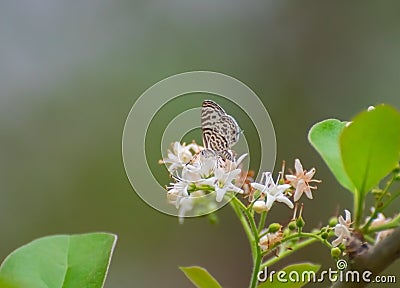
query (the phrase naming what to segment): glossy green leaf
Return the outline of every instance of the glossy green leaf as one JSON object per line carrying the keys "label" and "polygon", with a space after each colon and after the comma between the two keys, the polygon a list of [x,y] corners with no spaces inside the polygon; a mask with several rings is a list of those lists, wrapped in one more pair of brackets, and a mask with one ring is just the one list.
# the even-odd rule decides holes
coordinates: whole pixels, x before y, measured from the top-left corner
{"label": "glossy green leaf", "polygon": [[347,174],[358,191],[363,195],[376,185],[392,170],[398,165],[400,153],[400,113],[391,106],[381,105],[370,111],[365,111],[356,116],[351,124],[343,129],[340,140],[341,151],[344,166]]}
{"label": "glossy green leaf", "polygon": [[20,288],[21,286],[22,285],[14,284],[16,283],[9,280],[5,280],[1,278],[0,279],[0,288]]}
{"label": "glossy green leaf", "polygon": [[220,288],[222,287],[212,275],[205,269],[201,267],[197,266],[193,266],[189,267],[180,267],[180,268],[184,273],[189,280],[198,288]]}
{"label": "glossy green leaf", "polygon": [[78,287],[93,288],[99,288],[103,286],[116,240],[116,236],[111,234],[103,233],[89,233],[91,234],[73,235],[60,235],[44,237],[33,241],[26,245],[19,248],[10,254],[4,261],[0,267],[0,279],[5,283],[13,283],[13,288],[59,288],[74,288]]}
{"label": "glossy green leaf", "polygon": [[[317,277],[316,272],[320,269],[320,265],[309,263],[300,263],[287,266],[281,270],[277,271],[270,278],[269,275],[270,271],[266,270],[267,275],[266,280],[259,285],[258,288],[299,288],[304,286],[309,282],[317,282]],[[260,275],[260,278],[266,277],[265,273],[264,275]]]}
{"label": "glossy green leaf", "polygon": [[336,178],[341,185],[349,190],[349,191],[354,192],[354,186],[345,171],[342,159],[340,148],[340,135],[345,127],[345,122],[340,121],[336,119],[329,119],[318,123],[313,126],[310,130],[308,136],[309,141],[321,156]]}

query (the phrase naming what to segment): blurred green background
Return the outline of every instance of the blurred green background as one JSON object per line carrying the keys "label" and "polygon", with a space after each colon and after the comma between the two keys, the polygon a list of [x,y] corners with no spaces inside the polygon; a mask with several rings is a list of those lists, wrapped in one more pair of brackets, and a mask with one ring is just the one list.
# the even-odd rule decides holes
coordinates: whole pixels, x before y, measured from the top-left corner
{"label": "blurred green background", "polygon": [[[121,153],[121,139],[125,119],[136,99],[151,85],[168,76],[191,70],[210,70],[230,75],[244,82],[261,97],[271,116],[277,136],[277,163],[284,159],[293,167],[293,158],[300,157],[305,169],[317,167],[316,179],[323,179],[312,201],[305,200],[306,230],[326,221],[329,217],[352,206],[350,195],[337,184],[320,158],[307,142],[307,130],[317,121],[330,117],[349,119],[367,106],[385,102],[400,108],[400,31],[399,2],[357,2],[337,1],[330,3],[314,1],[125,1],[75,1],[0,1],[0,229],[1,233],[0,260],[18,247],[38,237],[53,234],[109,231],[118,234],[119,238],[105,287],[192,287],[177,267],[197,264],[207,268],[225,287],[247,287],[251,262],[247,240],[229,206],[218,212],[220,223],[212,226],[205,218],[190,219],[180,226],[177,218],[161,214],[144,203],[131,188],[124,171]],[[305,260],[322,263],[327,267],[335,267],[328,250],[316,244],[280,263],[275,270],[288,263]],[[284,222],[290,219],[290,210],[281,204],[273,208],[273,220]],[[394,264],[384,273],[398,275],[400,265]]]}

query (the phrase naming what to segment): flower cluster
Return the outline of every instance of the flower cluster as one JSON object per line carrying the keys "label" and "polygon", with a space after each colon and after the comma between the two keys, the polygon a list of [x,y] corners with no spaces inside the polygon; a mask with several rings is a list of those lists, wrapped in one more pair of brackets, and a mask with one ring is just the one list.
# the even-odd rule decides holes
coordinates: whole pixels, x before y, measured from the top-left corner
{"label": "flower cluster", "polygon": [[280,176],[284,173],[281,173],[276,181],[273,180],[271,172],[264,172],[261,181],[265,178],[265,183],[251,183],[252,188],[259,192],[259,195],[253,203],[253,208],[255,212],[260,213],[270,210],[274,202],[281,202],[285,204],[290,208],[294,208],[294,205],[289,198],[291,195],[292,190],[294,190],[293,201],[297,202],[304,192],[309,199],[313,199],[311,189],[316,189],[316,187],[309,184],[312,182],[320,182],[320,180],[312,179],[317,169],[313,168],[308,172],[303,169],[302,165],[299,159],[295,159],[295,173],[291,174],[285,175],[286,181],[281,181]]}
{"label": "flower cluster", "polygon": [[[241,193],[245,192],[236,183],[242,171],[239,166],[247,154],[242,155],[234,162],[224,159],[217,153],[209,149],[205,149],[194,142],[189,145],[181,144],[176,142],[171,145],[173,148],[168,151],[168,158],[159,161],[160,164],[166,164],[169,172],[174,175],[175,182],[170,184],[167,188],[167,199],[179,209],[180,222],[182,222],[186,213],[194,208],[196,201],[201,201],[202,197],[211,193],[215,193],[215,202],[221,202],[227,192]],[[207,203],[208,207],[216,203]]]}
{"label": "flower cluster", "polygon": [[[280,179],[284,172],[279,174],[278,178],[275,182],[270,171],[262,173],[261,183],[254,182],[253,178],[254,174],[252,171],[245,171],[241,169],[241,163],[247,154],[240,156],[237,160],[233,161],[226,159],[213,150],[203,148],[194,142],[188,145],[175,142],[168,151],[168,156],[158,163],[165,164],[175,181],[167,187],[167,198],[170,203],[175,205],[179,212],[181,223],[185,214],[193,209],[203,196],[214,193],[216,202],[221,202],[225,195],[229,192],[244,194],[248,199],[253,210],[258,213],[265,211],[269,211],[275,202],[280,202],[285,204],[290,208],[294,207],[293,203],[299,200],[303,193],[310,199],[312,199],[312,194],[311,189],[317,189],[309,184],[313,182],[321,182],[318,180],[312,179],[316,171],[313,167],[310,171],[304,170],[299,159],[295,159],[295,173],[287,175],[285,175],[286,180]],[[215,203],[207,203],[208,206],[216,204]],[[293,195],[293,202],[290,199]]]}
{"label": "flower cluster", "polygon": [[[338,223],[335,225],[334,230],[335,235],[337,238],[332,241],[332,246],[336,247],[342,244],[347,248],[350,244],[351,240],[358,237],[357,233],[353,233],[353,229],[351,228],[352,222],[351,218],[351,214],[348,210],[344,210],[345,214],[345,219],[341,214],[338,218]],[[371,221],[370,227],[378,227],[387,223],[392,219],[390,218],[386,218],[382,213],[378,213],[375,218]],[[393,229],[388,229],[376,233],[375,244],[381,241],[393,232]],[[369,223],[370,217],[366,217],[366,223]],[[371,209],[372,214],[374,211],[374,209]]]}

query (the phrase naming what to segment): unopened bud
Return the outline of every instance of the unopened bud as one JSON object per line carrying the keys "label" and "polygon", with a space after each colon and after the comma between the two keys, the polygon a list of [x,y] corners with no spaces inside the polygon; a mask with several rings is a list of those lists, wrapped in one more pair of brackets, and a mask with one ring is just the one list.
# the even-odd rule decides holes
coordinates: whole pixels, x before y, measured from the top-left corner
{"label": "unopened bud", "polygon": [[301,216],[296,220],[296,225],[299,229],[300,228],[304,227],[305,223],[305,222]]}
{"label": "unopened bud", "polygon": [[262,200],[259,200],[255,201],[252,207],[252,208],[255,212],[260,214],[265,211],[267,211],[266,203]]}
{"label": "unopened bud", "polygon": [[337,225],[338,221],[337,217],[331,217],[329,220],[329,226],[331,227],[335,227]]}
{"label": "unopened bud", "polygon": [[338,259],[340,256],[342,252],[340,248],[336,247],[335,247],[331,249],[331,255],[334,259]]}
{"label": "unopened bud", "polygon": [[269,225],[268,230],[270,233],[274,233],[280,230],[281,229],[281,225],[278,223],[273,223]]}

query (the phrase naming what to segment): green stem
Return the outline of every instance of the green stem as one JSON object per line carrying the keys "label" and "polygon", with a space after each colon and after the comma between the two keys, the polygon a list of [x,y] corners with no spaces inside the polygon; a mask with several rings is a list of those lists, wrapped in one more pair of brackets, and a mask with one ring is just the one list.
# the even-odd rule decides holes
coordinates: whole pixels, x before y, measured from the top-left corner
{"label": "green stem", "polygon": [[[246,233],[248,236],[251,247],[252,254],[253,260],[253,268],[250,283],[250,288],[256,288],[258,281],[258,273],[260,270],[261,261],[262,259],[261,250],[259,246],[259,239],[258,230],[255,221],[254,217],[249,209],[247,209],[244,205],[238,198],[234,197],[231,202],[233,206],[239,209],[240,218],[244,218],[242,212],[246,215],[247,221],[244,220],[248,228],[250,223],[250,229]],[[241,222],[243,223],[243,219]]]}
{"label": "green stem", "polygon": [[269,253],[278,246],[286,242],[299,238],[305,238],[305,237],[309,238],[313,238],[320,241],[321,242],[330,249],[332,248],[332,245],[320,236],[316,234],[312,233],[304,232],[299,232],[301,233],[292,234],[284,238],[280,241],[271,246],[268,250],[263,253],[263,256],[268,254]]}
{"label": "green stem", "polygon": [[253,268],[251,277],[250,288],[256,288],[256,287],[258,283],[258,272],[260,271],[260,267],[262,258],[262,254],[261,249],[259,245],[259,236],[258,229],[256,225],[254,217],[248,209],[246,209],[245,212],[250,223],[250,226],[253,233],[254,238],[254,242],[252,244],[254,248],[253,259]]}
{"label": "green stem", "polygon": [[266,220],[267,212],[268,211],[264,211],[261,213],[260,220],[258,226],[258,232],[260,233],[264,228]]}
{"label": "green stem", "polygon": [[354,206],[355,220],[354,225],[357,230],[360,225],[361,219],[363,214],[364,198],[364,193],[361,191],[355,191],[354,194]]}
{"label": "green stem", "polygon": [[[375,205],[375,209],[373,213],[366,224],[363,226],[361,230],[364,232],[366,232],[373,221],[377,217],[378,213],[379,213],[385,209],[393,200],[394,199],[393,196],[382,206],[380,207],[378,206],[382,200],[386,195],[387,194],[390,187],[393,183],[395,179],[395,175],[392,175],[392,176],[388,182],[387,183],[379,198],[376,202],[377,202]],[[397,194],[396,198],[398,196]]]}
{"label": "green stem", "polygon": [[[385,210],[394,200],[400,196],[400,191],[398,191],[398,192],[392,195],[391,196],[384,204],[379,207],[375,206],[375,209],[373,213],[366,224],[360,229],[365,233],[370,230],[369,229],[369,228],[373,221],[374,220],[376,219],[378,214]],[[379,203],[384,195],[387,193],[387,190],[394,180],[394,176],[389,182],[382,195],[378,200]]]}
{"label": "green stem", "polygon": [[252,244],[253,240],[253,235],[249,225],[243,212],[246,208],[241,201],[236,198],[236,196],[234,196],[230,202],[229,202],[240,221],[246,234],[250,244],[253,256],[255,252]]}
{"label": "green stem", "polygon": [[383,224],[375,227],[372,227],[368,229],[368,233],[378,232],[381,231],[395,228],[399,227],[400,223],[400,214],[394,218],[386,223]]}
{"label": "green stem", "polygon": [[309,245],[317,241],[317,239],[315,238],[311,238],[296,244],[292,248],[292,250],[287,250],[283,252],[277,257],[272,258],[262,264],[261,263],[260,270],[266,269],[264,268],[271,266],[277,262],[290,255],[296,251]]}
{"label": "green stem", "polygon": [[272,265],[286,257],[290,255],[294,252],[311,244],[317,241],[321,242],[329,248],[331,249],[332,245],[324,239],[322,239],[319,235],[312,233],[308,233],[300,232],[302,233],[298,233],[290,235],[274,245],[267,251],[261,256],[263,256],[267,255],[269,253],[278,246],[288,241],[298,238],[305,237],[309,237],[309,239],[297,243],[292,246],[290,250],[287,250],[279,254],[279,257],[276,257],[272,258],[261,264],[260,269],[261,270],[265,269],[265,267],[268,267]]}

